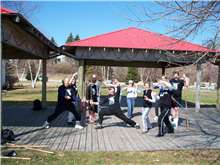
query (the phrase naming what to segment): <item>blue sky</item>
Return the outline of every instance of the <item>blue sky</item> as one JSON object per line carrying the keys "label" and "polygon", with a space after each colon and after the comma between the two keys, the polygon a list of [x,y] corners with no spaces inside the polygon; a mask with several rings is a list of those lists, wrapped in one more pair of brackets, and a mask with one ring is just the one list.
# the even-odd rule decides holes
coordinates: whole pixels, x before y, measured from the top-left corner
{"label": "blue sky", "polygon": [[[38,8],[30,19],[33,25],[37,27],[41,31],[49,38],[54,37],[59,46],[65,43],[66,39],[70,32],[72,32],[74,36],[79,33],[81,39],[104,33],[129,27],[133,26],[157,32],[164,34],[168,31],[168,26],[171,23],[167,21],[161,21],[154,23],[147,23],[139,25],[135,22],[128,19],[131,18],[135,19],[136,16],[144,18],[143,6],[147,6],[153,10],[160,10],[154,3],[149,1],[145,2],[90,2],[58,1],[50,2],[42,1],[40,2],[30,2],[36,4]],[[199,34],[196,38],[190,40],[195,43],[201,44],[208,36],[206,32],[204,32]]]}

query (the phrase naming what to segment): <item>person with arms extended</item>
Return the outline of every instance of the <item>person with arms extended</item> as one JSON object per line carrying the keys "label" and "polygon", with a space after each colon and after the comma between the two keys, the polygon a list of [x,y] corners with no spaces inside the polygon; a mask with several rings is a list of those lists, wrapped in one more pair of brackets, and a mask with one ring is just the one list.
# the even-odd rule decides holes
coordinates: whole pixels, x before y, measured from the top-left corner
{"label": "person with arms extended", "polygon": [[188,83],[188,81],[186,76],[185,76],[181,78],[180,79],[179,73],[180,72],[176,71],[173,73],[173,77],[170,81],[171,84],[173,88],[172,93],[172,107],[171,112],[174,128],[177,128],[178,127],[179,115],[180,106],[184,106],[182,104],[182,91],[185,83],[189,84]]}
{"label": "person with arms extended", "polygon": [[[134,121],[130,119],[125,116],[121,109],[119,100],[120,94],[120,88],[117,89],[117,92],[115,92],[115,87],[109,87],[108,90],[108,97],[104,99],[102,103],[100,104],[101,106],[105,104],[106,103],[108,104],[106,108],[101,108],[100,113],[99,111],[99,115],[98,126],[95,128],[99,129],[103,128],[103,124],[102,126],[103,121],[103,117],[106,116],[113,115],[124,121],[126,123],[132,127],[134,127],[138,129],[140,128],[139,124],[138,124]],[[97,103],[94,104],[98,104],[98,101]]]}
{"label": "person with arms extended", "polygon": [[169,117],[171,106],[171,97],[172,85],[168,82],[166,78],[164,77],[163,79],[158,81],[158,83],[156,83],[155,82],[154,87],[158,87],[160,90],[159,96],[160,98],[160,114],[158,118],[158,133],[157,137],[161,137],[164,136],[165,132],[164,125],[165,124],[168,130],[168,133],[174,133],[174,130],[170,122]]}
{"label": "person with arms extended", "polygon": [[[72,88],[73,94],[74,105],[76,108],[78,110],[80,102],[80,98],[78,94],[77,81],[78,76],[77,78],[77,72],[73,74],[70,80],[70,87]],[[74,120],[74,117],[73,113],[69,112],[68,111],[67,119],[67,123],[68,125],[72,125]]]}
{"label": "person with arms extended", "polygon": [[143,92],[143,106],[142,115],[143,129],[142,133],[147,133],[152,127],[149,119],[149,115],[148,117],[151,107],[152,107],[152,103],[155,103],[156,99],[156,96],[155,91],[154,93],[150,87],[149,83],[145,82],[144,84],[144,88],[145,88]]}
{"label": "person with arms extended", "polygon": [[89,122],[91,123],[95,123],[96,119],[96,113],[98,113],[98,105],[94,104],[94,102],[98,102],[98,95],[99,91],[98,86],[96,82],[97,82],[97,77],[96,75],[92,75],[92,79],[91,83],[88,84],[86,91],[86,99],[89,104]]}
{"label": "person with arms extended", "polygon": [[127,116],[130,120],[133,116],[133,113],[135,104],[135,100],[137,97],[137,89],[136,85],[135,85],[133,80],[129,80],[128,82],[128,86],[122,90],[127,89],[127,103],[128,109]]}
{"label": "person with arms extended", "polygon": [[80,129],[84,128],[80,125],[80,119],[81,119],[80,115],[76,110],[74,103],[74,92],[70,86],[69,78],[65,78],[62,85],[58,88],[58,100],[54,113],[48,117],[43,126],[44,128],[48,128],[50,127],[50,123],[55,119],[62,113],[67,110],[68,111],[70,111],[74,115],[76,119],[76,123],[75,128]]}

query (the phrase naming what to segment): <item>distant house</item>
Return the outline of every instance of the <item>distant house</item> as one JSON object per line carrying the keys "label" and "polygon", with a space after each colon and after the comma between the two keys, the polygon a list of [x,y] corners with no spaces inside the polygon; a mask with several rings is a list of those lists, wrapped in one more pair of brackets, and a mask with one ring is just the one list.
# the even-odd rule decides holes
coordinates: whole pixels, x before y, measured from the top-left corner
{"label": "distant house", "polygon": [[56,58],[57,63],[61,63],[65,62],[65,56],[63,55],[61,55],[57,57]]}

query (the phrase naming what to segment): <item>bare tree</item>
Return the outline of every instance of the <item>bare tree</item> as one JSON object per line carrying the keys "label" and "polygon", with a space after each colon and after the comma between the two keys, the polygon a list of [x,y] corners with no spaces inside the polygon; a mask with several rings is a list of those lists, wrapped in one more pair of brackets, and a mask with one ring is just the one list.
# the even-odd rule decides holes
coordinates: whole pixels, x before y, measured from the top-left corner
{"label": "bare tree", "polygon": [[[139,6],[139,10],[132,10],[133,18],[127,18],[131,21],[133,21],[139,24],[143,24],[147,25],[153,22],[162,21],[169,21],[169,29],[166,33],[172,35],[180,40],[186,39],[188,38],[197,36],[199,33],[208,31],[211,36],[207,39],[208,43],[203,44],[207,46],[209,42],[209,48],[214,49],[219,47],[220,29],[219,27],[220,23],[220,1],[163,1],[155,1],[153,4],[160,9],[158,10],[152,10],[149,6],[141,4],[141,6]],[[208,54],[203,54],[200,60]],[[167,54],[168,56],[172,56],[172,54]],[[140,14],[140,10],[142,11],[142,15]],[[135,11],[139,11],[139,13],[135,13]]]}
{"label": "bare tree", "polygon": [[21,14],[27,18],[28,19],[32,19],[30,18],[35,15],[33,14],[38,11],[39,7],[39,5],[36,5],[38,4],[30,1],[2,1],[1,3],[3,7],[5,7],[15,11]]}
{"label": "bare tree", "polygon": [[[25,18],[30,19],[34,16],[34,14],[39,9],[39,5],[38,7],[37,3],[25,1],[2,1],[1,4],[4,7],[8,8],[17,12],[23,15]],[[15,71],[18,79],[20,83],[23,81],[24,75],[26,71],[26,61],[24,60],[11,60],[14,62],[12,62],[15,66]],[[41,60],[39,60],[38,63],[39,63],[37,71],[36,77],[33,77],[32,69],[31,68],[30,61],[27,61],[28,66],[31,77],[32,85],[33,89],[34,88],[40,72],[41,68]]]}

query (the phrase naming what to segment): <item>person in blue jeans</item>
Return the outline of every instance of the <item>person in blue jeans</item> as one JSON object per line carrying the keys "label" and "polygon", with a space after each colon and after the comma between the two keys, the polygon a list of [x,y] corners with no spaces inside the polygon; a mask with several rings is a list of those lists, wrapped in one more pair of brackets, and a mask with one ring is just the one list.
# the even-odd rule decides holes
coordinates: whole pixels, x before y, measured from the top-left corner
{"label": "person in blue jeans", "polygon": [[127,91],[127,101],[128,111],[127,116],[130,120],[133,116],[133,112],[135,104],[135,100],[137,97],[137,88],[134,84],[134,81],[133,80],[129,80],[128,85],[128,87],[126,87]]}

